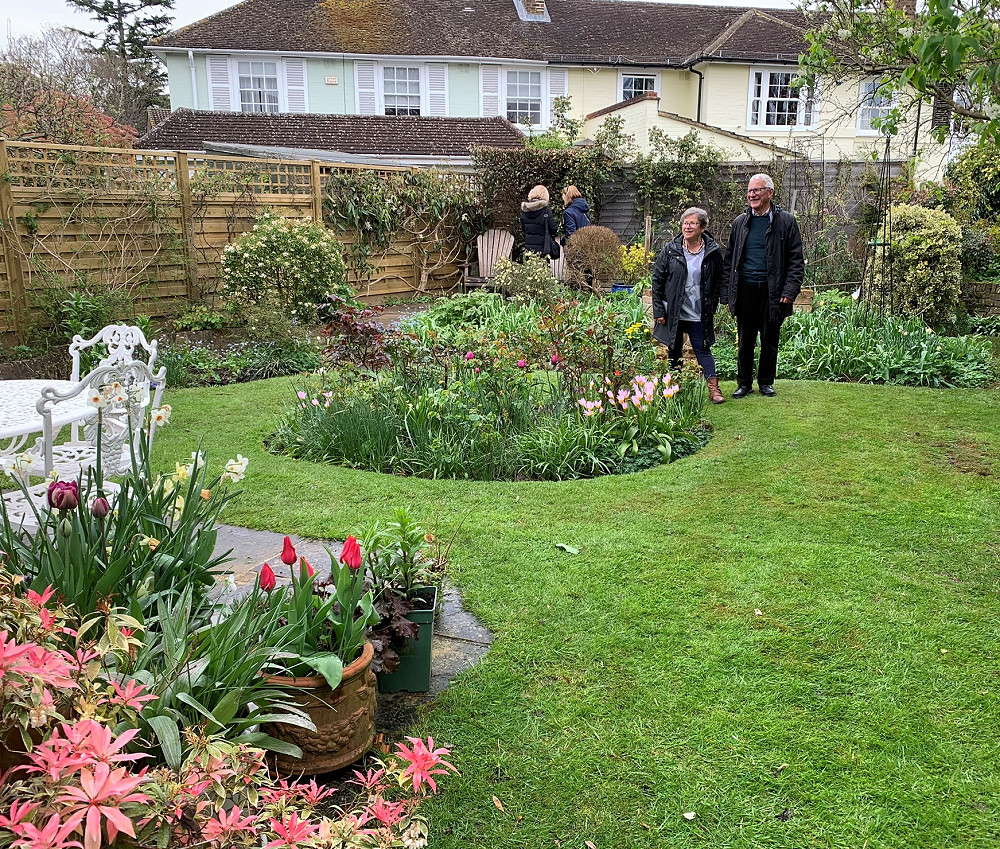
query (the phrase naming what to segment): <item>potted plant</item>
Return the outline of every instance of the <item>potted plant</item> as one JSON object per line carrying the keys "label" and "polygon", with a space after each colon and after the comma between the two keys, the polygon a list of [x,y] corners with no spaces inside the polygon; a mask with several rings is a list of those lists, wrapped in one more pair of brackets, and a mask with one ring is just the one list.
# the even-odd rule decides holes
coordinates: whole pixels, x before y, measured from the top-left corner
{"label": "potted plant", "polygon": [[424,530],[409,515],[404,507],[397,510],[395,520],[385,525],[376,522],[362,535],[368,579],[372,589],[378,620],[369,631],[369,637],[375,649],[374,668],[378,674],[380,692],[427,692],[430,688],[433,625],[437,601],[437,589],[429,570],[430,560],[422,553],[428,538]]}
{"label": "potted plant", "polygon": [[268,676],[270,683],[297,693],[297,703],[316,727],[316,731],[282,723],[269,724],[264,730],[272,736],[298,746],[303,751],[301,761],[278,753],[274,764],[281,772],[315,774],[336,770],[354,762],[370,748],[374,735],[374,717],[376,702],[376,681],[371,665],[375,650],[365,636],[366,629],[378,621],[371,591],[365,587],[361,556],[356,539],[349,536],[339,561],[331,557],[331,576],[321,579],[305,558],[298,558],[289,537],[285,538],[281,559],[290,569],[291,584],[277,588],[274,570],[265,562],[257,579],[259,588],[265,592],[267,605],[280,611],[284,624],[280,651],[274,656],[286,673]]}
{"label": "potted plant", "polygon": [[620,250],[621,284],[612,284],[611,293],[619,291],[641,294],[645,285],[646,280],[650,277],[650,267],[653,256],[651,252],[646,250],[642,244],[636,243],[629,246],[621,246]]}

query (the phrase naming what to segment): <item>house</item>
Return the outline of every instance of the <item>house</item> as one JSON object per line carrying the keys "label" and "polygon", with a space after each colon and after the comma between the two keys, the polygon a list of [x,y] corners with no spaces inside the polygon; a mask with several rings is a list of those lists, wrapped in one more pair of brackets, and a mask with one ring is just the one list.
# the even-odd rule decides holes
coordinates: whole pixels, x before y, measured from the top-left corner
{"label": "house", "polygon": [[[795,85],[798,54],[805,50],[806,21],[798,10],[707,6],[633,0],[247,0],[157,40],[149,48],[167,65],[172,107],[229,112],[478,118],[502,117],[533,132],[550,126],[555,98],[569,96],[571,115],[584,120],[584,135],[591,135],[609,115],[618,115],[643,147],[653,126],[672,136],[694,131],[723,148],[732,160],[766,159],[778,148],[816,160],[860,159],[885,146],[875,121],[892,106],[879,92],[877,79],[823,84],[816,91]],[[909,127],[893,139],[893,159],[922,154],[928,170],[938,169],[944,151],[927,136],[939,112],[926,103],[913,114]]]}

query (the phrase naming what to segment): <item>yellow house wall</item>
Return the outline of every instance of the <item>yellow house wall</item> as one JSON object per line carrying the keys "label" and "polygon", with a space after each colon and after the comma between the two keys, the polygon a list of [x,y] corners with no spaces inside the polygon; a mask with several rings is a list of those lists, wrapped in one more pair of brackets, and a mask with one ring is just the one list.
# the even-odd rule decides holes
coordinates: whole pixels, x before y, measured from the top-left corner
{"label": "yellow house wall", "polygon": [[570,67],[568,71],[568,89],[572,104],[572,110],[575,117],[582,118],[589,114],[619,102],[621,74],[632,72],[643,75],[658,74],[662,110],[694,115],[697,91],[697,77],[689,72],[654,68],[604,68]]}

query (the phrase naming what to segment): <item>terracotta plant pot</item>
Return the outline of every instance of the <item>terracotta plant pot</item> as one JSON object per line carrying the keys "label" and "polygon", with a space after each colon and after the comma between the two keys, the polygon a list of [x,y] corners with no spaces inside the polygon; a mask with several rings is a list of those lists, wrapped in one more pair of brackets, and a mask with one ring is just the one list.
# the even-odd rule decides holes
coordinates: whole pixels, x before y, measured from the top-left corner
{"label": "terracotta plant pot", "polygon": [[278,771],[287,775],[313,775],[333,771],[352,764],[368,751],[374,738],[374,719],[376,704],[376,678],[370,667],[374,653],[372,644],[366,640],[361,656],[344,668],[341,683],[333,690],[322,676],[298,677],[268,676],[268,680],[278,686],[287,688],[318,729],[314,732],[295,726],[276,723],[264,725],[264,730],[273,737],[299,746],[304,754],[301,760],[278,754],[273,757]]}

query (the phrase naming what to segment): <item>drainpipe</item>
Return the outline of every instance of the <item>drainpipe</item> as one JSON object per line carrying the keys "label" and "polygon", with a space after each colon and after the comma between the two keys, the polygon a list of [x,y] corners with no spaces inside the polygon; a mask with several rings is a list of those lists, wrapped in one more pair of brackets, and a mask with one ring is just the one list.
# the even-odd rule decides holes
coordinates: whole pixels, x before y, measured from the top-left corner
{"label": "drainpipe", "polygon": [[699,77],[696,113],[696,120],[701,123],[702,117],[702,105],[703,91],[704,77],[703,73],[695,69],[692,64],[688,69]]}
{"label": "drainpipe", "polygon": [[197,85],[196,69],[193,50],[188,49],[188,58],[191,81],[193,100],[193,108],[197,110],[199,108],[199,101]]}
{"label": "drainpipe", "polygon": [[915,125],[916,125],[913,146],[913,158],[916,159],[918,153],[920,129],[921,113],[922,99],[918,99],[917,104],[916,118]]}

